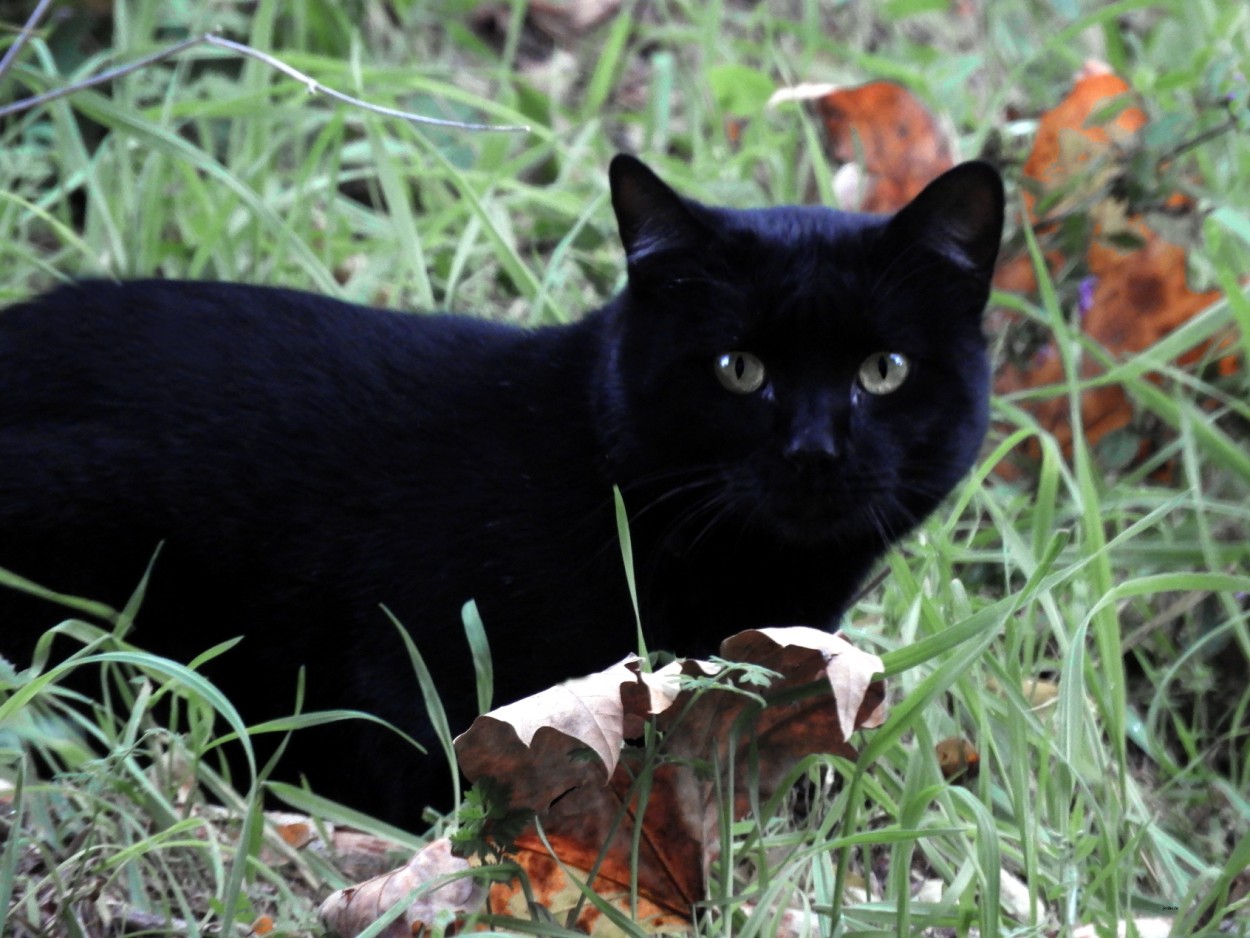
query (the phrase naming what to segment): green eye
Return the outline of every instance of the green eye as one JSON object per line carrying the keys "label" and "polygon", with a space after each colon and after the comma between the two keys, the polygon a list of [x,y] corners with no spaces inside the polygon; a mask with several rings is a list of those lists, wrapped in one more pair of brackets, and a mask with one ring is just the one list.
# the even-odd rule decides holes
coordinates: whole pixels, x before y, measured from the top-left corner
{"label": "green eye", "polygon": [[723,387],[730,391],[740,394],[751,394],[764,385],[766,374],[764,366],[760,359],[748,352],[738,351],[729,351],[717,357],[714,364],[716,375]]}
{"label": "green eye", "polygon": [[860,383],[864,389],[870,393],[878,395],[888,394],[898,389],[905,381],[909,372],[909,363],[906,357],[899,353],[879,352],[871,355],[861,364],[858,375]]}

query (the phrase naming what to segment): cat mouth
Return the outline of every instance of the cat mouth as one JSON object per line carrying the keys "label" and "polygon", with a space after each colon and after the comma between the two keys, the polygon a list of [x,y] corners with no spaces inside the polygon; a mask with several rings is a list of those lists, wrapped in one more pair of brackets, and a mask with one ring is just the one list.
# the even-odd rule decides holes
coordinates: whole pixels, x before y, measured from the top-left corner
{"label": "cat mouth", "polygon": [[772,496],[764,501],[763,521],[785,540],[802,544],[841,542],[854,539],[865,529],[865,518],[870,517],[871,511],[862,504],[852,507],[840,499],[829,497],[816,499]]}
{"label": "cat mouth", "polygon": [[835,478],[800,475],[773,479],[758,501],[760,520],[785,540],[802,545],[855,543],[866,541],[891,540],[898,536],[898,519],[892,516],[879,489],[854,490]]}

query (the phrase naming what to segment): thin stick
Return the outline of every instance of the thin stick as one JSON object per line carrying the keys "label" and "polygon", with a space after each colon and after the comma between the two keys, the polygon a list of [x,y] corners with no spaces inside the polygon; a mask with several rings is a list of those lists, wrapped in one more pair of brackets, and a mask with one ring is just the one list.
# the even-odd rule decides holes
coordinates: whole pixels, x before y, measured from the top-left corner
{"label": "thin stick", "polygon": [[39,0],[38,4],[0,61],[0,78],[7,74],[18,54],[32,35],[53,0]]}
{"label": "thin stick", "polygon": [[497,125],[462,122],[419,115],[373,104],[327,87],[314,79],[270,55],[243,44],[209,33],[201,38],[205,43],[227,49],[259,61],[305,84],[310,94],[320,93],[344,103],[386,116],[396,117],[413,122],[439,126],[478,131],[528,132],[532,128],[524,125]]}
{"label": "thin stick", "polygon": [[[499,125],[463,122],[436,118],[373,104],[327,87],[311,77],[274,57],[244,44],[229,40],[212,33],[187,39],[132,62],[101,73],[70,85],[29,97],[0,108],[0,118],[29,109],[91,87],[106,83],[156,63],[173,57],[193,47],[207,44],[255,59],[299,81],[307,87],[309,93],[320,93],[340,102],[385,116],[399,118],[413,123],[473,131],[514,132],[529,132],[531,128],[525,125]],[[12,46],[5,58],[6,64],[12,56]]]}
{"label": "thin stick", "polygon": [[191,47],[202,44],[204,37],[195,37],[181,42],[127,64],[107,71],[75,83],[14,102],[9,105],[0,108],[0,118],[27,110],[34,107],[113,80],[174,56]]}

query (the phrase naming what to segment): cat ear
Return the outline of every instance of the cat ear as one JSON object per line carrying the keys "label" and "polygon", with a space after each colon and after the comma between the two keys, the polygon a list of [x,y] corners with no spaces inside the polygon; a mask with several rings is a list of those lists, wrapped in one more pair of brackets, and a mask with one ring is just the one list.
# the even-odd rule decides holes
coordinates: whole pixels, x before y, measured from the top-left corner
{"label": "cat ear", "polygon": [[917,197],[890,220],[887,230],[906,240],[922,242],[962,270],[989,279],[999,250],[1004,220],[1004,191],[1001,176],[986,162],[972,161],[958,165],[931,182]]}
{"label": "cat ear", "polygon": [[653,255],[670,251],[693,248],[706,243],[709,233],[707,227],[695,214],[690,205],[639,160],[626,154],[617,154],[610,164],[609,174],[612,202],[621,239],[631,266]]}

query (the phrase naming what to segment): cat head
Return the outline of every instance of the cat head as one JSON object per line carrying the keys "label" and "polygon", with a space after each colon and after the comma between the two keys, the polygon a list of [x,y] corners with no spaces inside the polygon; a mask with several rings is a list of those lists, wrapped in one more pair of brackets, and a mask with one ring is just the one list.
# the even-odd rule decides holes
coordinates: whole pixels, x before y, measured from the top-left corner
{"label": "cat head", "polygon": [[987,427],[989,368],[980,322],[1001,237],[1005,196],[998,173],[985,163],[967,162],[943,174],[894,216],[866,215],[810,206],[743,210],[712,208],[679,196],[642,163],[622,154],[610,166],[612,200],[628,262],[628,286],[606,311],[610,326],[600,379],[611,471],[636,512],[665,498],[685,514],[672,525],[693,537],[717,525],[748,526],[785,541],[880,546],[900,536],[930,512],[972,466]]}

